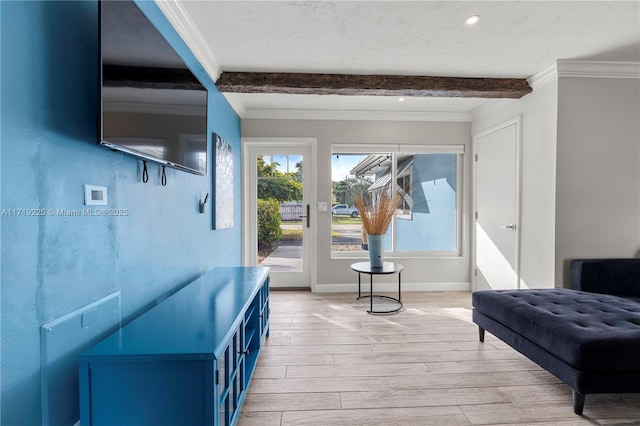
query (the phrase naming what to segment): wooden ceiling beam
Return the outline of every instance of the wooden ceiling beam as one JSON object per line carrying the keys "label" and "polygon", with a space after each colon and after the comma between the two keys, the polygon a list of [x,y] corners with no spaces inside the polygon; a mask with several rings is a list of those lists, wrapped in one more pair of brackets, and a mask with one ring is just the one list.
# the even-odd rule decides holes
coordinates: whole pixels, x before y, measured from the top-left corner
{"label": "wooden ceiling beam", "polygon": [[220,92],[233,93],[262,93],[370,96],[444,97],[481,98],[520,98],[532,91],[526,79],[500,78],[470,78],[448,77],[380,75],[317,74],[301,73],[224,72],[223,72],[216,84]]}

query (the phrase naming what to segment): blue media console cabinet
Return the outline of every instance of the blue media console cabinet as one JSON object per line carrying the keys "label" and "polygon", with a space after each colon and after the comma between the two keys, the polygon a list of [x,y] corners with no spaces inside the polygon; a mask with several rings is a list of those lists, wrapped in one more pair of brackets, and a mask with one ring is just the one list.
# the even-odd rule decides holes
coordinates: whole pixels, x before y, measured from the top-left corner
{"label": "blue media console cabinet", "polygon": [[146,426],[231,425],[237,423],[240,410],[264,340],[269,332],[269,269],[262,267],[221,267],[213,269],[140,316],[81,355],[79,359],[80,403],[81,426],[124,425]]}

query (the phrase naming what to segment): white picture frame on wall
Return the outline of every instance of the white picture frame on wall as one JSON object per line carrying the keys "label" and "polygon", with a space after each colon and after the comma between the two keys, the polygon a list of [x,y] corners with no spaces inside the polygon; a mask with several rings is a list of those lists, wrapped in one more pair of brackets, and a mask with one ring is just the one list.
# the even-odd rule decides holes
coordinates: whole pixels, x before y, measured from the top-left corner
{"label": "white picture frame on wall", "polygon": [[233,154],[231,145],[224,140],[220,135],[213,133],[214,149],[213,174],[213,186],[215,194],[213,208],[213,229],[216,230],[232,228],[233,226],[234,207],[233,164]]}

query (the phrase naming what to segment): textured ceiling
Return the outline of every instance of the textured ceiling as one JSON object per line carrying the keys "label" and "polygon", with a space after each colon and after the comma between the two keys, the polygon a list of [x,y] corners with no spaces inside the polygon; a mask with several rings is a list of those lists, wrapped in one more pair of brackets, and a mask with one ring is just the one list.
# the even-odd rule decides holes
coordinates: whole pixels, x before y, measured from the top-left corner
{"label": "textured ceiling", "polygon": [[[508,77],[527,78],[554,64],[559,59],[640,61],[640,1],[499,1],[495,2],[429,1],[205,1],[182,0],[178,2],[223,71],[249,71],[421,75],[467,77]],[[242,110],[281,108],[384,110],[398,105],[373,97],[343,102],[315,97],[300,98],[271,95],[238,95],[233,98],[234,105]],[[404,104],[402,108],[414,108],[420,111],[440,111],[450,109],[467,112],[479,105],[477,101],[461,100],[439,104],[430,100]],[[472,14],[481,15],[481,21],[475,26],[466,26],[463,19]]]}

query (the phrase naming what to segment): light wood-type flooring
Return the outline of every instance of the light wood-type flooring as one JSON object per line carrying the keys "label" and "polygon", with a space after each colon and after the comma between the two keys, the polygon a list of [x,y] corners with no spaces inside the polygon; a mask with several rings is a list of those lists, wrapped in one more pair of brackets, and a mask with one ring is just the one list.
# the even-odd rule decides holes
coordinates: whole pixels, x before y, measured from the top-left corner
{"label": "light wood-type flooring", "polygon": [[368,299],[357,301],[354,293],[318,294],[302,291],[275,291],[271,292],[271,328],[248,392],[239,422],[240,426],[367,425],[500,425],[523,424],[550,425],[640,425],[640,394],[614,395],[587,395],[584,416],[573,414],[571,389],[541,368],[488,333],[484,343],[479,343],[477,328],[471,321],[471,294],[466,292],[403,292],[404,311],[393,315],[368,315]]}

